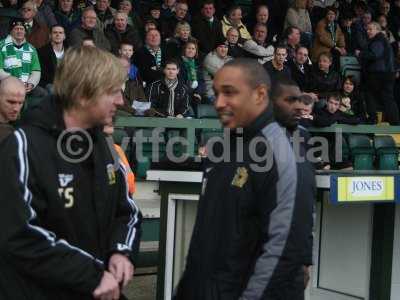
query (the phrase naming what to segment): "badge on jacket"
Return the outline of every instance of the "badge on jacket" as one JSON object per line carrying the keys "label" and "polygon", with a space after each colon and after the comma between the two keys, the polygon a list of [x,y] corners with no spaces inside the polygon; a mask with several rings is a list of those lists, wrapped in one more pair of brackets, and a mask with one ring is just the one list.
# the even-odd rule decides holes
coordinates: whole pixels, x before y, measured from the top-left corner
{"label": "badge on jacket", "polygon": [[236,173],[233,179],[231,184],[239,188],[242,188],[245,183],[247,182],[248,178],[248,172],[246,168],[244,167],[238,167],[236,171]]}
{"label": "badge on jacket", "polygon": [[109,185],[112,185],[116,183],[116,179],[114,167],[112,164],[108,164],[107,167],[107,171],[109,183]]}

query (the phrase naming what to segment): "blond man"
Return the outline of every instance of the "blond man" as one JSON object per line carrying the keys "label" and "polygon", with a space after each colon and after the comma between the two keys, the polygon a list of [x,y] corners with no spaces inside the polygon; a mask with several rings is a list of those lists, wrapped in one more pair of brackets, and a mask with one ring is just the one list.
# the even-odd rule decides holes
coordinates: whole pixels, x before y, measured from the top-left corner
{"label": "blond man", "polygon": [[3,228],[0,240],[0,268],[5,276],[0,276],[0,299],[80,299],[120,299],[120,289],[128,284],[134,273],[133,257],[138,248],[141,213],[127,191],[126,169],[119,161],[113,159],[102,132],[102,127],[111,121],[118,105],[122,104],[121,86],[127,76],[121,64],[113,55],[93,47],[81,47],[67,51],[56,72],[54,83],[54,95],[45,99],[26,116],[29,125],[21,126],[0,148],[0,162],[4,171],[0,172],[1,200],[0,224]]}

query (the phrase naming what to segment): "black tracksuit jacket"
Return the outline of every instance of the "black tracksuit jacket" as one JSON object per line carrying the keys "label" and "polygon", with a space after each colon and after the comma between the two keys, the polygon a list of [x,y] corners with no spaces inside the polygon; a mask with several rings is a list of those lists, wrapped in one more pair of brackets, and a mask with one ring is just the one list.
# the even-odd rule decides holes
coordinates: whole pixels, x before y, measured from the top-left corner
{"label": "black tracksuit jacket", "polygon": [[[67,139],[59,139],[64,128],[61,110],[56,103],[58,99],[46,98],[38,107],[33,109],[27,118],[27,125],[23,125],[0,146],[0,201],[1,205],[0,214],[0,299],[11,300],[64,300],[68,299],[81,300],[92,299],[91,294],[99,283],[110,255],[117,252],[125,254],[132,259],[139,246],[141,215],[139,210],[127,191],[125,172],[118,160],[115,164],[101,128],[87,130],[93,142],[93,150],[87,159],[79,163],[68,162],[60,154],[60,149],[65,149]],[[80,145],[72,143],[73,151],[79,150],[75,146],[87,147],[89,145],[84,139]]]}
{"label": "black tracksuit jacket", "polygon": [[[295,297],[289,296],[293,289],[293,284],[303,265],[312,264],[312,235],[315,183],[313,167],[307,162],[297,163],[291,143],[283,128],[272,119],[272,110],[268,109],[260,115],[251,126],[243,129],[243,159],[240,163],[237,158],[240,153],[240,137],[234,136],[230,144],[230,161],[209,164],[204,173],[202,193],[188,255],[186,268],[175,294],[175,300],[197,300],[274,299],[295,300]],[[221,153],[221,144],[215,144],[214,153],[218,158]],[[257,161],[255,153],[263,159]],[[269,163],[270,167],[264,168]]]}

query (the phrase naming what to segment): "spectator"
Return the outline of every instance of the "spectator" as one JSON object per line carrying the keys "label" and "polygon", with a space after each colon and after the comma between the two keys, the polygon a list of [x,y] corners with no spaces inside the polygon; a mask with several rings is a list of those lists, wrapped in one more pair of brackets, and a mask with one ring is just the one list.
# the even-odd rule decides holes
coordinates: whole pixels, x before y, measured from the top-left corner
{"label": "spectator", "polygon": [[362,18],[354,23],[354,28],[355,48],[357,50],[361,50],[366,48],[368,43],[367,26],[371,23],[372,19],[372,17],[371,12],[368,11],[363,14]]}
{"label": "spectator", "polygon": [[96,46],[104,50],[111,50],[110,44],[108,40],[105,36],[103,32],[96,27],[96,23],[97,17],[95,10],[91,7],[87,7],[82,13],[81,26],[71,31],[69,38],[69,45],[72,46],[79,47],[82,43],[83,39],[87,37],[92,38]]}
{"label": "spectator", "polygon": [[379,10],[379,14],[377,15],[383,15],[387,17],[389,16],[391,8],[391,6],[390,2],[386,1],[381,1],[380,3]]}
{"label": "spectator", "polygon": [[49,38],[49,30],[46,24],[38,22],[36,18],[37,14],[37,4],[33,1],[29,0],[23,4],[21,11],[22,17],[24,19],[26,30],[26,38],[29,43],[33,45],[37,49],[44,46],[48,42]]}
{"label": "spectator", "polygon": [[216,47],[214,51],[210,52],[205,58],[203,64],[203,71],[206,89],[206,95],[209,101],[214,101],[215,97],[213,89],[213,79],[217,71],[226,63],[232,59],[232,57],[228,56],[228,46],[226,40],[222,39],[216,43]]}
{"label": "spectator", "polygon": [[228,56],[230,56],[234,58],[243,57],[244,55],[243,46],[239,41],[239,35],[240,37],[238,30],[233,27],[227,30],[226,36],[228,47]]}
{"label": "spectator", "polygon": [[[138,75],[137,68],[132,64],[130,62],[126,55],[126,50],[128,46],[133,47],[132,45],[126,44],[121,44],[121,53],[125,53],[120,56],[120,60],[127,73],[127,76],[122,88],[123,95],[124,101],[124,105],[119,109],[135,114],[136,112],[133,106],[134,101],[139,101],[141,102],[146,101],[146,97],[144,91],[141,79]],[[136,69],[136,73],[134,75],[132,69]]]}
{"label": "spectator", "polygon": [[134,47],[134,49],[140,49],[142,46],[142,42],[138,29],[128,25],[127,20],[128,17],[126,13],[119,11],[114,14],[114,23],[108,27],[105,31],[105,35],[109,42],[111,47],[111,52],[116,55],[118,55],[119,44],[120,45],[122,41],[129,41]]}
{"label": "spectator", "polygon": [[335,21],[336,17],[336,9],[332,7],[328,7],[326,11],[326,16],[318,24],[315,33],[314,45],[313,45],[311,58],[315,63],[318,59],[320,54],[324,52],[331,52],[335,59],[341,55],[346,55],[345,42],[344,36],[340,28]]}
{"label": "spectator", "polygon": [[242,22],[242,11],[240,7],[241,6],[233,5],[227,12],[227,13],[223,18],[221,22],[222,24],[222,32],[225,37],[226,37],[227,32],[230,28],[234,27],[235,28],[239,31],[240,38],[243,39],[248,40],[246,39],[251,39],[251,36],[246,27]]}
{"label": "spectator", "polygon": [[301,104],[302,102],[301,111],[301,118],[299,122],[299,125],[305,127],[303,128],[308,128],[313,126],[314,117],[313,113],[314,101],[310,96],[303,94],[300,98]]}
{"label": "spectator", "polygon": [[166,63],[163,71],[164,75],[163,79],[154,82],[148,86],[147,92],[148,98],[151,103],[152,112],[157,116],[164,117],[168,116],[173,117],[182,118],[188,115],[189,111],[189,94],[187,86],[179,80],[178,76],[179,70],[179,65],[177,61],[173,60],[166,61]]}
{"label": "spectator", "polygon": [[384,15],[380,15],[377,19],[378,23],[381,27],[382,32],[385,36],[395,52],[396,53],[397,53],[398,47],[398,45],[395,39],[393,34],[389,29],[387,19],[388,18]]}
{"label": "spectator", "polygon": [[397,42],[398,41],[400,40],[400,0],[395,0],[394,2],[393,0],[393,5],[391,9],[391,11],[389,15],[389,19],[388,22],[391,30]]}
{"label": "spectator", "polygon": [[110,7],[110,0],[96,0],[95,8],[94,9],[96,13],[97,19],[96,24],[98,29],[104,32],[108,25],[111,25],[114,21],[114,17],[113,17],[116,11],[114,8]]}
{"label": "spectator", "polygon": [[360,123],[360,119],[358,117],[350,115],[345,113],[340,110],[340,98],[339,94],[335,93],[329,95],[327,102],[325,107],[321,109],[317,109],[314,116],[314,125],[318,127],[324,127],[329,126],[336,123],[341,124],[346,124],[355,125]]}
{"label": "spectator", "polygon": [[341,83],[339,74],[331,68],[332,64],[332,55],[328,52],[324,52],[319,55],[318,62],[318,67],[315,68],[313,72],[313,92],[316,93],[319,99],[325,99],[330,94],[337,92],[341,89]]}
{"label": "spectator", "polygon": [[265,24],[259,23],[254,28],[253,39],[245,41],[243,45],[243,49],[245,52],[245,56],[258,59],[260,64],[264,64],[269,61],[273,60],[274,47],[267,42],[267,35],[268,31]]}
{"label": "spectator", "polygon": [[345,41],[345,46],[347,54],[348,55],[354,55],[354,50],[355,52],[356,46],[355,33],[353,23],[353,15],[351,14],[345,14],[341,19],[341,29],[343,33]]}
{"label": "spectator", "polygon": [[296,49],[300,44],[301,38],[301,32],[299,28],[293,26],[289,26],[285,31],[283,36],[284,36],[282,43],[286,45],[288,54],[287,59],[289,60],[293,59],[295,55]]}
{"label": "spectator", "polygon": [[36,3],[37,10],[37,14],[36,18],[38,22],[44,24],[49,28],[50,28],[57,23],[57,22],[52,9],[50,5],[46,2],[43,0],[34,0],[34,3]]}
{"label": "spectator", "polygon": [[50,42],[42,48],[38,49],[38,54],[42,72],[41,78],[39,84],[41,87],[46,88],[48,85],[53,83],[56,69],[58,64],[64,56],[65,48],[64,44],[65,38],[65,32],[64,28],[60,25],[56,25],[51,28],[50,38]]}
{"label": "spectator", "polygon": [[301,31],[302,39],[304,45],[310,46],[312,41],[312,27],[310,17],[307,8],[307,0],[295,0],[292,6],[288,10],[285,19],[285,23],[284,27],[285,29],[291,26],[297,28]]}
{"label": "spectator", "polygon": [[172,58],[173,59],[179,59],[182,54],[184,44],[189,40],[193,39],[191,36],[191,28],[188,22],[183,21],[176,24],[175,33],[173,38],[171,38],[167,39],[166,48],[166,59],[168,60]]}
{"label": "spectator", "polygon": [[133,8],[132,4],[130,0],[122,0],[119,4],[119,11],[124,12],[127,14],[128,18],[128,25],[132,26],[132,27],[137,29],[138,32],[141,32],[143,29],[143,23],[139,15],[133,9]]}
{"label": "spectator", "polygon": [[276,29],[273,25],[269,16],[269,10],[267,5],[259,5],[258,7],[257,5],[255,12],[255,16],[249,19],[247,25],[250,31],[254,33],[255,27],[258,24],[262,24],[266,26],[268,35],[267,36],[267,42],[270,43],[276,42],[278,37],[278,33]]}
{"label": "spectator", "polygon": [[74,8],[73,4],[73,0],[59,0],[58,10],[57,8],[55,11],[55,16],[58,24],[62,26],[64,28],[67,35],[74,29],[80,26],[81,18],[81,14],[80,10]]}
{"label": "spectator", "polygon": [[198,17],[193,19],[192,28],[193,32],[193,36],[199,41],[199,48],[200,52],[207,54],[216,48],[215,44],[222,36],[222,30],[220,22],[215,15],[215,8],[213,0],[205,0],[202,4],[201,9],[201,13]]}
{"label": "spectator", "polygon": [[[306,92],[308,93],[312,91],[313,83],[313,78],[312,67],[309,62],[309,52],[307,48],[303,46],[301,46],[296,49],[295,55],[293,59],[288,61],[288,65],[290,69],[292,79],[297,83],[299,87],[302,92]],[[315,100],[318,100],[313,95],[309,95]]]}
{"label": "spectator", "polygon": [[175,13],[175,8],[176,0],[164,0],[163,4],[161,5],[160,14],[160,18],[163,20],[165,20],[173,16],[174,11]]}
{"label": "spectator", "polygon": [[198,57],[198,46],[196,40],[191,40],[186,43],[183,48],[182,58],[181,56],[182,63],[180,69],[179,76],[183,83],[189,88],[190,100],[191,107],[197,112],[197,105],[202,101],[202,97],[205,93],[205,83],[203,77],[202,71],[201,64]]}
{"label": "spectator", "polygon": [[155,3],[154,3],[150,6],[149,13],[149,19],[152,19],[157,22],[155,23],[160,23],[161,10],[161,6],[159,4]]}
{"label": "spectator", "polygon": [[367,110],[369,118],[369,122],[375,124],[377,120],[376,101],[382,101],[385,119],[392,125],[399,125],[399,114],[398,107],[394,99],[394,82],[395,84],[394,56],[392,48],[382,32],[379,24],[375,22],[371,22],[367,27],[368,41],[367,47],[361,51],[356,51],[356,55],[360,58],[365,79]]}
{"label": "spectator", "polygon": [[189,22],[190,20],[189,16],[188,15],[188,6],[186,3],[182,2],[177,2],[175,6],[175,11],[172,16],[164,20],[162,20],[161,27],[161,31],[163,38],[169,38],[173,36],[174,35],[177,24],[181,22]]}
{"label": "spectator", "polygon": [[41,88],[37,86],[40,80],[41,74],[41,69],[36,49],[26,41],[25,36],[24,20],[19,18],[15,18],[10,20],[10,34],[5,39],[0,41],[0,81],[10,76],[13,76],[21,80],[25,84],[26,92],[38,96],[42,96],[46,94]]}
{"label": "spectator", "polygon": [[162,66],[165,59],[165,50],[161,46],[161,37],[159,31],[154,29],[147,32],[145,40],[145,46],[138,50],[136,52],[133,57],[133,62],[139,68],[139,73],[143,79],[145,86],[150,84],[161,79],[163,75],[162,70]]}
{"label": "spectator", "polygon": [[278,45],[275,49],[274,54],[274,58],[270,61],[264,64],[264,67],[268,73],[271,78],[271,83],[274,84],[278,79],[283,78],[290,79],[291,77],[290,69],[289,68],[285,63],[287,56],[287,49],[286,47],[282,45]]}
{"label": "spectator", "polygon": [[25,86],[20,80],[14,77],[10,76],[0,82],[0,144],[8,136],[13,132],[13,128],[12,123],[18,119],[20,112],[25,100]]}
{"label": "spectator", "polygon": [[357,82],[355,81],[353,76],[347,76],[343,81],[342,88],[340,94],[340,105],[339,110],[350,115],[356,116],[361,122],[365,122],[367,120],[366,111],[366,105],[364,100],[361,94],[357,88]]}

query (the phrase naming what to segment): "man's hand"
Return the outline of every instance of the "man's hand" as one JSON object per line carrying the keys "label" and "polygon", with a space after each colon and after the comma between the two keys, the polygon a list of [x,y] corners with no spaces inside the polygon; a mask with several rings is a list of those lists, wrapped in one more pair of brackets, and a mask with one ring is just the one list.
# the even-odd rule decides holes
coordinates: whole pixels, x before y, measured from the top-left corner
{"label": "man's hand", "polygon": [[109,265],[108,268],[111,273],[120,284],[121,282],[124,288],[129,283],[133,276],[134,272],[134,267],[130,261],[127,257],[121,254],[117,253],[116,253],[111,256],[111,257],[109,261]]}
{"label": "man's hand", "polygon": [[176,118],[183,118],[183,115],[182,114],[178,114],[177,116],[176,114]]}
{"label": "man's hand", "polygon": [[359,50],[355,50],[355,56],[359,57],[357,56],[359,56],[361,51]]}
{"label": "man's hand", "polygon": [[120,298],[120,294],[119,285],[117,281],[112,274],[106,271],[105,271],[102,278],[100,283],[93,292],[93,296],[95,299],[108,300],[117,300]]}
{"label": "man's hand", "polygon": [[304,286],[306,289],[310,280],[311,270],[311,266],[303,266],[304,276]]}
{"label": "man's hand", "polygon": [[31,83],[26,83],[25,86],[26,93],[29,93],[33,88],[33,84]]}

